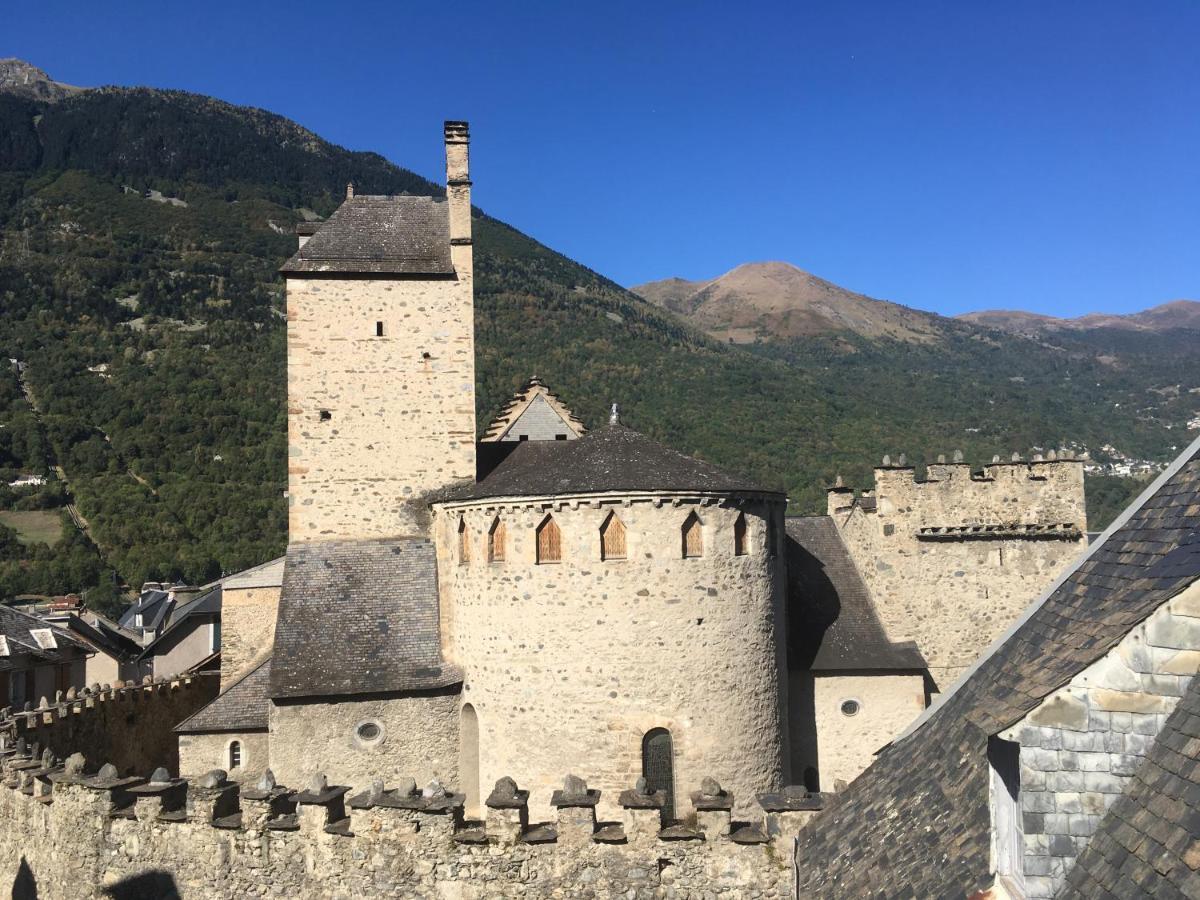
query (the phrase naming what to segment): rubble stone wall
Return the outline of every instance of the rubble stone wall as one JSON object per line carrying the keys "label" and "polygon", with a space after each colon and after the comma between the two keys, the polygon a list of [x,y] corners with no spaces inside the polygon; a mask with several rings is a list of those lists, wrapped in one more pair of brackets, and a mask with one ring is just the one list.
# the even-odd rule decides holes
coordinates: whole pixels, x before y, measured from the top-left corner
{"label": "rubble stone wall", "polygon": [[1155,741],[1166,720],[1200,668],[1200,584],[1194,585],[1129,632],[1119,645],[1042,703],[1002,737],[1020,744],[1020,791],[1026,891],[1030,898],[1052,898],[1096,830],[1105,812],[1120,796]]}
{"label": "rubble stone wall", "polygon": [[36,743],[41,750],[50,749],[59,759],[81,748],[114,764],[122,773],[147,772],[161,766],[173,773],[178,773],[179,753],[174,727],[214,699],[218,690],[218,677],[205,674],[177,678],[153,683],[85,690],[77,695],[73,691],[36,710],[12,713],[6,718],[0,718],[0,732],[11,744],[22,738],[30,746]]}
{"label": "rubble stone wall", "polygon": [[966,464],[929,465],[926,481],[916,481],[912,467],[876,468],[872,508],[848,490],[831,490],[828,509],[871,592],[882,621],[891,640],[914,640],[925,657],[938,690],[944,690],[1035,600],[1073,559],[1086,549],[1086,518],[1081,460],[994,463],[975,475]]}
{"label": "rubble stone wall", "polygon": [[[485,785],[508,773],[544,799],[565,770],[589,772],[607,798],[642,774],[643,736],[659,727],[671,732],[675,781],[682,786],[712,774],[744,800],[787,783],[786,670],[782,658],[784,580],[782,553],[768,550],[768,537],[782,535],[782,503],[766,497],[604,495],[573,499],[478,501],[437,506],[435,527],[447,657],[465,668],[462,702],[471,705],[478,722],[478,783]],[[536,530],[550,514],[561,532],[562,561],[538,565],[535,558]],[[602,560],[600,528],[612,513],[625,527],[625,558]],[[694,512],[702,522],[703,555],[682,559],[682,527]],[[487,536],[497,519],[504,523],[507,540],[503,562],[488,562]],[[745,555],[735,555],[734,525],[740,512],[745,514],[748,530]],[[471,561],[459,560],[459,521],[466,525]],[[677,814],[687,815],[687,797],[677,792]]]}
{"label": "rubble stone wall", "polygon": [[[459,692],[455,689],[353,697],[324,697],[320,703],[273,701],[270,714],[270,765],[276,776],[288,784],[303,784],[319,771],[342,783],[365,784],[379,778],[389,783],[402,776],[414,776],[421,784],[435,778],[449,784],[458,784],[458,722]],[[367,742],[356,733],[363,723],[371,723],[378,732]]]}
{"label": "rubble stone wall", "polygon": [[[795,834],[816,809],[760,812],[756,826],[732,828],[727,809],[704,812],[695,828],[663,831],[655,809],[627,808],[622,822],[598,832],[593,808],[562,807],[551,827],[529,828],[524,807],[489,809],[484,827],[464,828],[459,807],[433,808],[347,807],[342,793],[327,803],[310,803],[284,789],[252,799],[235,784],[165,786],[161,791],[134,797],[127,787],[90,787],[86,778],[15,776],[6,761],[6,787],[0,787],[0,890],[47,900],[80,900],[104,897],[200,897],[211,900],[269,896],[347,900],[392,897],[479,900],[486,898],[564,898],[750,897],[777,900],[794,896],[791,860]],[[278,813],[281,804],[295,812]]]}

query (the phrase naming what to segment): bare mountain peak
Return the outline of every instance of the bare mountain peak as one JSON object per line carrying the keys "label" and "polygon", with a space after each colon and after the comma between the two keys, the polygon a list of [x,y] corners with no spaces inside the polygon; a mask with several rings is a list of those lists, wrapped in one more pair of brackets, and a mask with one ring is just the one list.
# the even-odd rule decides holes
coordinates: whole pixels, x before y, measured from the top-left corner
{"label": "bare mountain peak", "polygon": [[8,93],[29,99],[56,102],[83,89],[55,81],[45,72],[28,62],[14,57],[0,59],[0,93]]}
{"label": "bare mountain peak", "polygon": [[716,337],[738,343],[837,332],[851,332],[872,338],[887,338],[918,342],[936,339],[948,324],[941,317],[852,292],[783,260],[744,263],[709,281],[694,281],[671,278],[631,288],[647,300],[686,317]]}
{"label": "bare mountain peak", "polygon": [[989,310],[962,314],[959,319],[973,324],[1021,334],[1037,334],[1053,331],[1095,329],[1101,328],[1140,331],[1165,331],[1175,329],[1200,329],[1200,302],[1192,300],[1175,300],[1133,314],[1093,313],[1071,318],[1063,318],[1021,311]]}

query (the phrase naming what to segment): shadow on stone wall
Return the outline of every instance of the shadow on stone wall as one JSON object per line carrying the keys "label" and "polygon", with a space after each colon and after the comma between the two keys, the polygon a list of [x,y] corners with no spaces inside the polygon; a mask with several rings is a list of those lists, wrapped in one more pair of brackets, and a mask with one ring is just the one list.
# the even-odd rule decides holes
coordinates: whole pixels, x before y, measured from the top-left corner
{"label": "shadow on stone wall", "polygon": [[104,894],[114,900],[181,900],[181,896],[172,875],[165,871],[152,871],[127,878],[104,889]]}
{"label": "shadow on stone wall", "polygon": [[22,856],[16,877],[13,884],[11,896],[13,900],[37,900],[38,896],[37,882],[26,859]]}

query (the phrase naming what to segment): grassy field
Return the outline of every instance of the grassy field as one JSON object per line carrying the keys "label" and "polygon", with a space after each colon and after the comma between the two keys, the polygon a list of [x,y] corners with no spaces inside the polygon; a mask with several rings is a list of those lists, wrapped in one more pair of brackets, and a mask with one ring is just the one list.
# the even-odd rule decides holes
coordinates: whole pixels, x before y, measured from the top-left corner
{"label": "grassy field", "polygon": [[0,511],[0,523],[17,530],[21,543],[28,544],[41,542],[53,546],[60,540],[62,528],[59,510],[33,510],[31,511]]}

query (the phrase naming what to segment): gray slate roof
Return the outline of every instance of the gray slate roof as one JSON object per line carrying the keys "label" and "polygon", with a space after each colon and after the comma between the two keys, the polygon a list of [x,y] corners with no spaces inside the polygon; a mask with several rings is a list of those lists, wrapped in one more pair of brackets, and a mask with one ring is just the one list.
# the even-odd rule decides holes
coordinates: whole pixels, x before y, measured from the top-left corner
{"label": "gray slate roof", "polygon": [[785,520],[788,580],[788,647],[790,668],[820,671],[872,670],[924,670],[927,665],[914,642],[892,642],[879,619],[869,591],[831,517],[790,517]]}
{"label": "gray slate roof", "polygon": [[1155,898],[1200,897],[1200,797],[1200,680],[1196,678],[1167,720],[1150,751],[1123,794],[1109,810],[1057,896],[1071,900],[1093,900],[1118,897],[1124,900],[1151,900]]}
{"label": "gray slate roof", "polygon": [[453,276],[455,271],[451,261],[447,203],[440,198],[405,196],[358,196],[347,199],[282,268],[282,272],[289,275],[352,274],[387,274]]}
{"label": "gray slate roof", "polygon": [[[91,648],[62,628],[52,625],[44,620],[4,605],[0,605],[0,634],[6,638],[9,646],[9,656],[0,656],[0,671],[21,668],[17,663],[22,656],[28,657],[34,665],[60,662],[77,658],[80,654],[93,652]],[[41,649],[31,633],[31,629],[49,629],[53,634],[58,649]],[[7,702],[7,698],[0,698],[0,702]]]}
{"label": "gray slate roof", "polygon": [[687,491],[773,493],[744,478],[669,448],[625,426],[611,424],[569,441],[532,441],[486,445],[495,452],[506,454],[496,467],[477,483],[451,492],[441,499],[457,500],[507,496],[531,496],[618,491]]}
{"label": "gray slate roof", "polygon": [[175,731],[179,733],[197,733],[267,731],[269,722],[269,707],[268,690],[271,666],[268,658],[225,689],[212,701],[176,727]]}
{"label": "gray slate roof", "polygon": [[427,539],[391,539],[387,540],[308,542],[290,544],[287,552],[270,677],[270,697],[283,698],[368,694],[439,688],[462,682],[462,671],[441,659],[436,558],[433,544]]}
{"label": "gray slate roof", "polygon": [[987,886],[990,849],[987,738],[1016,723],[1046,697],[1112,648],[1129,630],[1200,575],[1171,554],[1200,528],[1200,444],[1198,440],[1173,466],[1157,489],[1090,553],[977,669],[915,730],[883,750],[877,760],[801,832],[797,850],[799,892],[809,898],[961,898]]}

